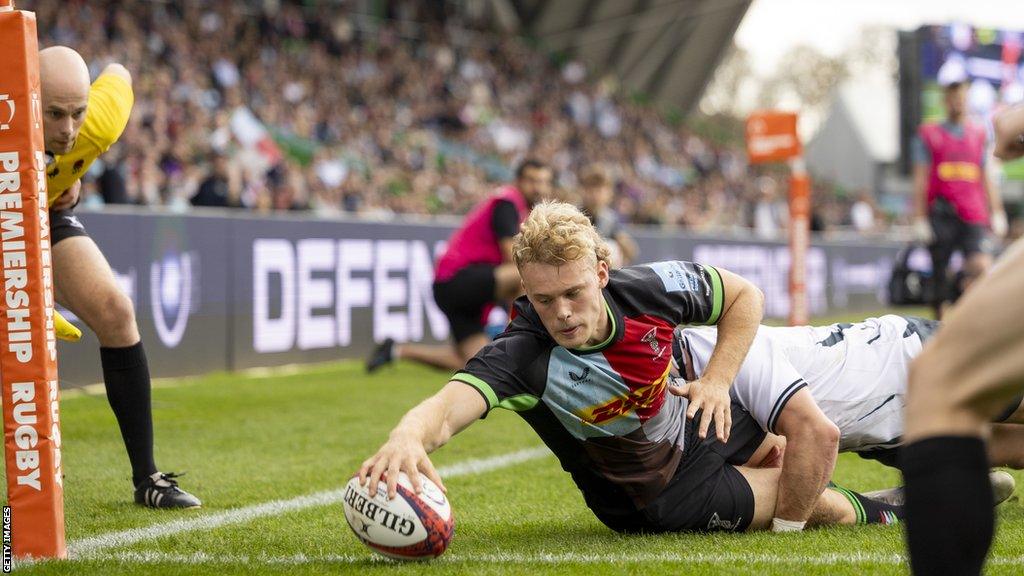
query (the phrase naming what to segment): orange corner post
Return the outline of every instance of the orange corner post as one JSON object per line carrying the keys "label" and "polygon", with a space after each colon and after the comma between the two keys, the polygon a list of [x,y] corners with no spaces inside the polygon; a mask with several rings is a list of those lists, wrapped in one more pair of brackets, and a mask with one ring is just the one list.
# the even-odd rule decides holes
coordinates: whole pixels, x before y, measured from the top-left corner
{"label": "orange corner post", "polygon": [[14,10],[12,0],[0,0],[0,113],[0,271],[3,277],[3,296],[0,300],[0,382],[2,390],[6,475],[10,525],[10,551],[15,558],[66,558],[59,420],[59,397],[53,312],[53,296],[50,246],[36,20],[33,13]]}
{"label": "orange corner post", "polygon": [[802,146],[797,129],[798,117],[796,113],[771,110],[752,112],[745,125],[746,144],[749,163],[756,164],[788,161],[791,169],[789,201],[790,220],[789,225],[790,270],[789,277],[790,310],[789,319],[790,326],[809,323],[809,309],[806,291],[806,261],[809,248],[811,187],[802,157]]}

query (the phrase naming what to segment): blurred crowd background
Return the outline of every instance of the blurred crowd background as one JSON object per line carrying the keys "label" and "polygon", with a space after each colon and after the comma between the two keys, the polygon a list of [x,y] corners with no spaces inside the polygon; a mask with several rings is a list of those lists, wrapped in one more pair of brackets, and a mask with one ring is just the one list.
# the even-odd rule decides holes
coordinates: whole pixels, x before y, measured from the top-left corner
{"label": "blurred crowd background", "polygon": [[[518,38],[476,32],[474,24],[445,13],[444,2],[407,3],[406,12],[375,18],[350,13],[343,7],[317,8],[286,2],[251,3],[247,9],[232,1],[188,2],[74,0],[58,2],[21,1],[18,7],[37,11],[41,46],[64,44],[80,50],[96,76],[108,62],[121,62],[134,74],[135,108],[123,138],[84,178],[83,205],[131,204],[188,210],[193,206],[222,206],[263,212],[306,211],[325,216],[348,214],[371,218],[417,215],[462,214],[511,176],[511,167],[526,156],[544,159],[555,169],[557,194],[564,199],[578,199],[578,176],[585,166],[600,162],[615,180],[613,208],[624,222],[706,231],[754,233],[764,238],[783,235],[787,220],[785,174],[747,166],[740,143],[720,144],[620,89],[611,78],[595,78],[577,61],[560,61]],[[813,230],[883,233],[891,222],[866,191],[851,191],[815,181]]]}

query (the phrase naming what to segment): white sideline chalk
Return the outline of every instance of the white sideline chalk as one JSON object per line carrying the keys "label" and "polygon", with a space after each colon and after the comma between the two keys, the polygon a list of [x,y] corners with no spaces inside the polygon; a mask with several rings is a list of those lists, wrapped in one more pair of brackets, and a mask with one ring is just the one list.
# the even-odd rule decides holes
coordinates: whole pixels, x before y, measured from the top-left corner
{"label": "white sideline chalk", "polygon": [[[209,530],[228,525],[248,522],[259,518],[277,516],[294,511],[341,502],[345,489],[341,488],[297,497],[286,500],[278,500],[196,517],[88,537],[71,542],[68,546],[69,558],[83,557],[100,551],[129,545],[157,538],[200,530]],[[550,455],[550,451],[543,446],[487,458],[469,460],[437,469],[442,478],[450,478],[487,472]]]}
{"label": "white sideline chalk", "polygon": [[[446,563],[519,564],[649,564],[653,563],[755,565],[816,565],[820,566],[874,564],[889,565],[904,565],[907,559],[902,554],[868,553],[801,555],[757,553],[691,553],[595,554],[570,552],[566,553],[539,553],[447,554],[432,561]],[[184,554],[153,552],[116,552],[90,555],[88,560],[108,560],[137,564],[236,565],[283,565],[298,566],[316,563],[349,565],[354,564],[393,564],[394,561],[372,555],[332,555],[310,556],[302,554],[286,556],[254,555],[224,555],[199,552]],[[988,565],[1024,565],[1024,556],[998,557],[989,558]]]}

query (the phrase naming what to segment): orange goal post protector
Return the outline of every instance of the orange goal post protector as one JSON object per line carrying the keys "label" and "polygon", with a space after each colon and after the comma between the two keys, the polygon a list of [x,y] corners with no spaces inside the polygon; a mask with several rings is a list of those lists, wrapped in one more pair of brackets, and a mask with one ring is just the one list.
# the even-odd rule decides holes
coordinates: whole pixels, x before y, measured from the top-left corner
{"label": "orange goal post protector", "polygon": [[790,259],[789,282],[790,308],[789,325],[801,325],[809,323],[809,310],[806,288],[806,261],[809,248],[811,187],[802,157],[802,146],[797,130],[798,117],[796,113],[768,110],[754,112],[749,116],[745,126],[746,143],[749,162],[753,164],[776,162],[789,162],[791,175],[789,193],[789,247]]}
{"label": "orange goal post protector", "polygon": [[54,322],[51,258],[36,21],[33,13],[13,10],[13,0],[0,0],[0,185],[0,270],[3,276],[3,296],[0,300],[0,378],[2,393],[7,494],[11,515],[11,550],[15,558],[64,558],[66,554],[59,420],[59,399]]}

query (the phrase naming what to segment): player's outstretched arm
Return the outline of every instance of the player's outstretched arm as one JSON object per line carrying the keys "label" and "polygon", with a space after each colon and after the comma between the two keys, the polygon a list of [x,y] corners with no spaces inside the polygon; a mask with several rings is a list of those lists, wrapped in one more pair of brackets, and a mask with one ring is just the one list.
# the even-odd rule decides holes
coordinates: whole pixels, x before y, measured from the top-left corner
{"label": "player's outstretched arm", "polygon": [[376,493],[377,485],[382,475],[386,475],[389,498],[395,498],[399,471],[406,472],[418,494],[422,490],[417,472],[422,472],[444,491],[444,485],[429,459],[428,454],[445,444],[451,437],[467,427],[485,413],[487,406],[479,392],[462,382],[452,381],[438,392],[409,411],[391,432],[387,441],[375,454],[363,463],[358,473],[361,483],[370,482],[369,493]]}
{"label": "player's outstretched arm", "polygon": [[820,410],[806,386],[791,397],[783,409],[776,423],[776,432],[786,438],[786,450],[781,473],[773,526],[777,531],[800,530],[811,515],[817,501],[832,476],[837,457],[840,435],[839,429]]}
{"label": "player's outstretched arm", "polygon": [[742,277],[724,270],[717,269],[721,276],[723,288],[723,300],[722,313],[718,322],[718,339],[706,369],[698,380],[690,383],[685,390],[672,389],[673,393],[687,396],[690,402],[687,412],[687,418],[693,418],[697,411],[703,409],[698,433],[701,438],[706,437],[710,422],[714,420],[718,439],[725,443],[728,439],[731,422],[731,401],[729,393],[731,384],[739,371],[754,338],[763,314],[764,295],[757,287]]}

